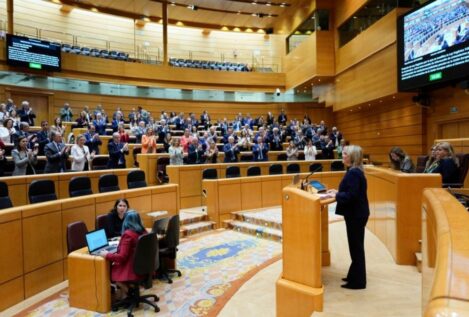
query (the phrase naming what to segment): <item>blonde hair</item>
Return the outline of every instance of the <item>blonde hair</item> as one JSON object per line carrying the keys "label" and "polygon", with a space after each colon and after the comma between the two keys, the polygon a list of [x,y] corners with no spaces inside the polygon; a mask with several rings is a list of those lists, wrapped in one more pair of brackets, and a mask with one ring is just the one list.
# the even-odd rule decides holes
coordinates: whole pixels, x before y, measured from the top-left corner
{"label": "blonde hair", "polygon": [[351,168],[358,168],[362,170],[363,170],[363,152],[361,147],[357,145],[348,145],[344,147],[343,152],[346,152],[350,158]]}
{"label": "blonde hair", "polygon": [[459,166],[459,162],[458,158],[454,155],[454,150],[452,146],[449,142],[441,142],[437,144],[436,147],[441,149],[447,152],[448,154],[448,158],[452,159],[456,165],[457,166]]}

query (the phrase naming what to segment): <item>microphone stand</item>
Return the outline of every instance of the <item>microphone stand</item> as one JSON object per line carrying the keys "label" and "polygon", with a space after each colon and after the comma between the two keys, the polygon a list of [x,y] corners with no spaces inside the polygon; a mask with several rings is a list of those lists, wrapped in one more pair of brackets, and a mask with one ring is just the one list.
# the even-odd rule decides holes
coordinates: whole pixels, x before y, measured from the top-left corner
{"label": "microphone stand", "polygon": [[307,185],[304,185],[308,183],[309,177],[313,175],[313,174],[317,172],[321,169],[322,169],[322,166],[320,166],[314,170],[308,175],[306,177],[301,183],[300,188],[302,190],[307,191]]}

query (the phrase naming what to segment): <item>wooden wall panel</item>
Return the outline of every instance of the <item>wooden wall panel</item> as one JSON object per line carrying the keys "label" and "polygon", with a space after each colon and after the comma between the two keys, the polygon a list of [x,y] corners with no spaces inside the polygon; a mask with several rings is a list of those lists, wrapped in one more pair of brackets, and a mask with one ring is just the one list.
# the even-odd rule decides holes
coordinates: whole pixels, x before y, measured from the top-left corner
{"label": "wooden wall panel", "polygon": [[335,7],[335,23],[336,27],[340,26],[346,20],[350,17],[368,1],[366,0],[338,0],[334,2],[336,3]]}
{"label": "wooden wall panel", "polygon": [[0,285],[0,298],[2,299],[0,302],[0,312],[7,308],[15,304],[21,302],[25,298],[24,293],[24,282],[23,277],[20,277]]}
{"label": "wooden wall panel", "polygon": [[420,155],[426,152],[424,142],[426,132],[425,127],[424,112],[422,108],[407,100],[396,100],[396,101],[386,102],[369,107],[365,106],[362,110],[352,112],[345,110],[334,113],[334,120],[347,140],[351,143],[361,145],[365,153],[370,155],[372,161],[388,162],[388,152],[392,146],[400,146],[409,154],[413,157]]}
{"label": "wooden wall panel", "polygon": [[[13,279],[23,274],[23,264],[22,241],[22,232],[21,219],[7,222],[0,224],[0,241],[4,241],[0,245],[0,254],[2,254],[2,259],[0,262],[0,284]],[[20,216],[19,212],[17,216]]]}
{"label": "wooden wall panel", "polygon": [[27,298],[32,296],[59,283],[63,281],[64,277],[63,267],[63,262],[64,261],[60,260],[54,263],[27,274],[24,276],[25,290],[25,297]]}

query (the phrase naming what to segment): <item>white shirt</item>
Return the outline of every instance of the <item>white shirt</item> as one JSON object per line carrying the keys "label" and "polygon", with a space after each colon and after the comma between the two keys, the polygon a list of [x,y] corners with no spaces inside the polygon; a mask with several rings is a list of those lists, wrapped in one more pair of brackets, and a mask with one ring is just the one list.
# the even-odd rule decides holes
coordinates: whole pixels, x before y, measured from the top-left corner
{"label": "white shirt", "polygon": [[310,146],[306,145],[304,149],[305,161],[313,161],[316,159],[317,151],[315,146],[314,145]]}
{"label": "white shirt", "polygon": [[[71,151],[72,162],[71,169],[73,171],[83,171],[85,166],[86,161],[90,161],[91,159],[89,148],[85,145],[82,148],[76,144],[72,146]],[[87,166],[90,167],[90,165]]]}

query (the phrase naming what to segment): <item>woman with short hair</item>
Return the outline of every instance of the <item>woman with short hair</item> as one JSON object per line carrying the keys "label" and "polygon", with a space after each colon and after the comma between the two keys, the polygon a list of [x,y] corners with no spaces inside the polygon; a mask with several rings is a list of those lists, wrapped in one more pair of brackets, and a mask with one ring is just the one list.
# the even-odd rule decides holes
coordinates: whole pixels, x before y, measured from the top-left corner
{"label": "woman with short hair", "polygon": [[363,152],[360,146],[354,145],[348,145],[343,150],[343,163],[348,169],[339,186],[338,190],[332,189],[328,191],[328,194],[337,200],[336,214],[344,216],[346,227],[350,254],[352,261],[347,275],[343,280],[347,283],[341,286],[348,289],[362,289],[366,288],[366,270],[364,245],[365,227],[370,213],[367,195],[367,181],[365,177],[363,166]]}
{"label": "woman with short hair", "polygon": [[72,146],[71,151],[71,156],[72,160],[71,169],[73,171],[79,171],[90,170],[91,162],[95,155],[94,151],[90,153],[89,147],[85,145],[86,139],[83,134],[78,135],[76,140],[76,144]]}

